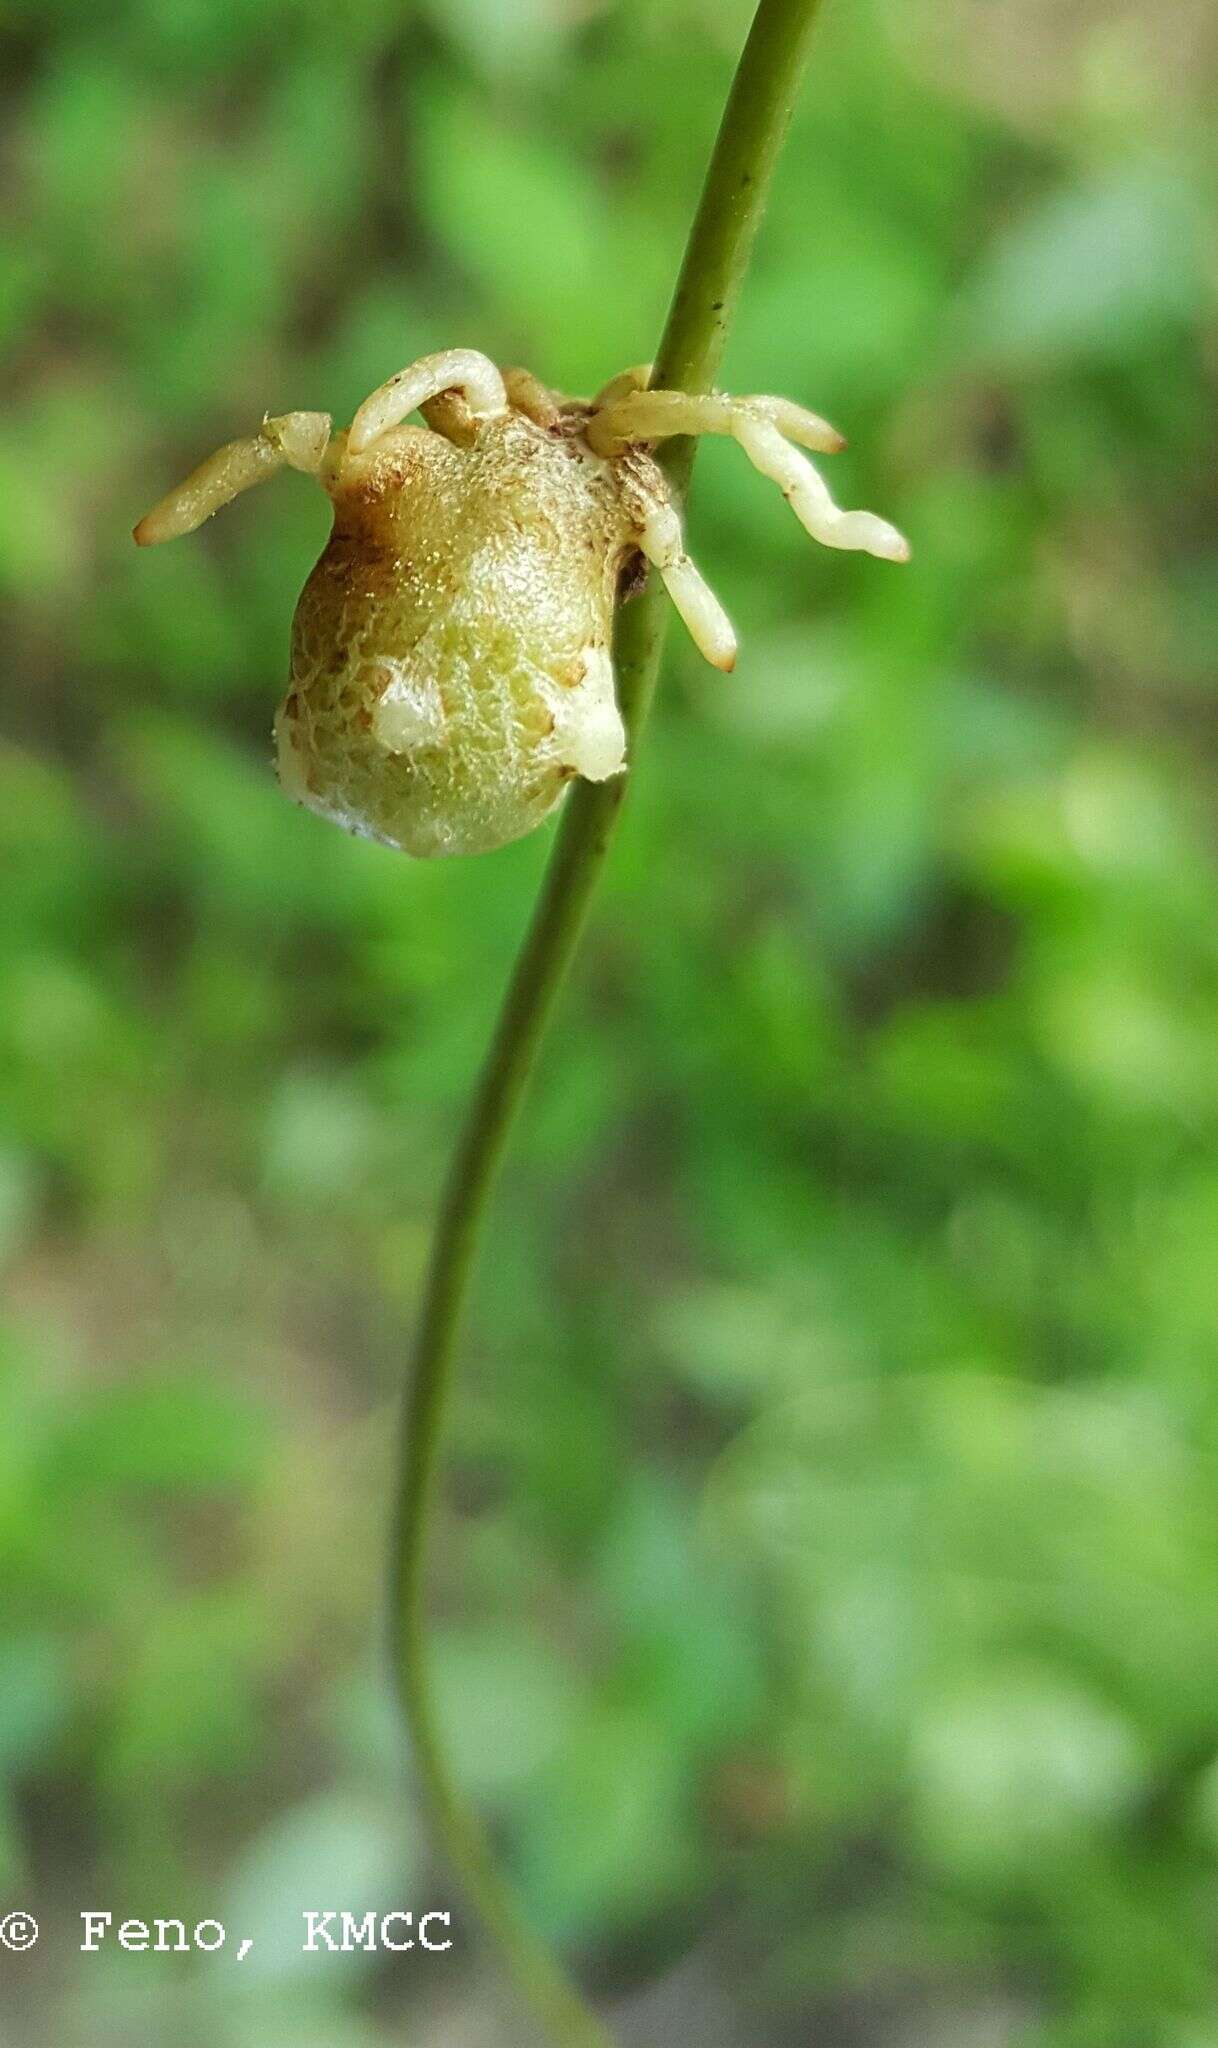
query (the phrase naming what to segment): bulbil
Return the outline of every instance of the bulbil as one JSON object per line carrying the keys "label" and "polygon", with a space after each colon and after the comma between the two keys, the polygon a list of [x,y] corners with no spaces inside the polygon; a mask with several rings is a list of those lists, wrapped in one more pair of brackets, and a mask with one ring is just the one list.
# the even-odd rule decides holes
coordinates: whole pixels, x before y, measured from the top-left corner
{"label": "bulbil", "polygon": [[[618,592],[641,556],[656,565],[699,650],[720,670],[733,667],[737,648],[731,623],[685,551],[680,518],[653,448],[668,435],[729,434],[780,488],[809,532],[825,544],[903,561],[909,548],[893,527],[869,512],[839,510],[801,446],[829,453],[843,443],[827,422],[786,400],[649,389],[647,367],[624,372],[589,403],[559,399],[525,370],[501,371],[475,351],[448,350],[412,364],[367,398],[347,430],[332,434],[328,415],[300,411],[265,420],[257,433],[219,449],[137,525],[134,539],[147,546],[191,531],[234,496],[286,466],[316,475],[334,505],[333,533],[302,591],[293,626],[289,687],[274,722],[279,776],[286,793],[342,826],[419,856],[486,851],[524,835],[556,807],[573,776],[602,781],[624,769],[626,738],[615,695],[610,639]],[[427,425],[405,423],[419,409]]]}

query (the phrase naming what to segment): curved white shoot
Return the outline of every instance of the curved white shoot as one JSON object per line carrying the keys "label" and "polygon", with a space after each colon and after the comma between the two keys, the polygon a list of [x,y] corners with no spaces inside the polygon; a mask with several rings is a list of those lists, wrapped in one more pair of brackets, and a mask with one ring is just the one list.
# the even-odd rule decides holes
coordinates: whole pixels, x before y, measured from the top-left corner
{"label": "curved white shoot", "polygon": [[405,419],[409,414],[447,390],[460,390],[476,419],[504,413],[509,401],[500,370],[485,356],[473,350],[452,349],[427,356],[401,370],[365,400],[356,413],[349,432],[347,447],[352,456],[362,453],[379,436]]}
{"label": "curved white shoot", "polygon": [[320,471],[329,443],[331,420],[327,414],[295,412],[265,420],[259,432],[222,446],[142,518],[133,531],[137,545],[153,545],[189,533],[242,492],[288,466],[312,475]]}
{"label": "curved white shoot", "polygon": [[882,559],[903,562],[910,558],[909,544],[895,527],[876,515],[862,510],[843,511],[837,506],[815,466],[785,439],[777,426],[767,421],[742,420],[736,427],[736,436],[755,468],[778,484],[808,534],[831,548],[864,551]]}
{"label": "curved white shoot", "polygon": [[659,500],[651,506],[636,533],[640,547],[659,570],[672,601],[701,653],[716,668],[727,673],[736,666],[737,640],[730,619],[685,550],[681,522],[673,505]]}
{"label": "curved white shoot", "polygon": [[831,454],[845,446],[844,438],[828,421],[787,399],[767,396],[736,397],[720,394],[691,395],[677,391],[630,388],[628,381],[641,374],[636,369],[610,384],[597,402],[600,409],[589,423],[588,439],[598,453],[609,454],[632,442],[655,441],[677,435],[737,434],[742,420],[774,423],[781,432],[802,445]]}

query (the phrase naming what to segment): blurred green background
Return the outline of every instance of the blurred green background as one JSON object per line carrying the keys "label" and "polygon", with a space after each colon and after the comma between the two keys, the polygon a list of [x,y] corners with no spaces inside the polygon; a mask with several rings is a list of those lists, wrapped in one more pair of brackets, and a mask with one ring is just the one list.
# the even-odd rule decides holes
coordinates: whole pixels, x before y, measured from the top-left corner
{"label": "blurred green background", "polygon": [[[742,2048],[1212,2048],[1218,2040],[1218,915],[1218,487],[1215,482],[1214,16],[1189,0],[833,0],[723,376],[822,408],[852,436],[833,481],[911,534],[910,570],[818,552],[733,447],[703,450],[690,520],[695,553],[742,630],[736,676],[705,670],[679,632],[608,883],[501,1191],[462,1362],[434,1592],[450,1743],[530,1907],[634,2042]],[[344,837],[281,800],[268,757],[294,596],[325,535],[324,501],[289,475],[180,546],[137,556],[131,520],[204,453],[273,410],[353,406],[415,354],[465,343],[581,391],[651,352],[749,9],[738,0],[356,0],[16,0],[4,30],[0,580],[5,610],[0,798],[0,1558],[0,1903],[39,1914],[39,1949],[0,1961],[4,2038],[24,2048],[496,2048],[515,2036],[464,1915],[449,1958],[301,1957],[302,1910],[457,1904],[421,1837],[384,1681],[381,1608],[390,1433],[440,1174],[550,835],[470,863],[423,865]],[[250,1959],[76,1953],[82,1908],[227,1920]]]}

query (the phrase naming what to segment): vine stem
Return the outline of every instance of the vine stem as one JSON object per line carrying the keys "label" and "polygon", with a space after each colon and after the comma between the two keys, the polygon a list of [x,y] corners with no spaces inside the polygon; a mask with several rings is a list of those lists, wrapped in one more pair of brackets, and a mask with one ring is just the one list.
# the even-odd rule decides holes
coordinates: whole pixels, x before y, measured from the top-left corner
{"label": "vine stem", "polygon": [[[487,1837],[450,1774],[428,1673],[426,1569],[443,1416],[458,1329],[488,1199],[543,1036],[576,947],[620,812],[628,778],[574,784],[531,923],[517,960],[454,1155],[442,1200],[405,1401],[395,1503],[390,1621],[394,1670],[429,1822],[516,1985],[557,2048],[612,2048],[610,2036],[530,1927],[496,1865]],[[712,387],[805,65],[818,0],[761,0],[729,96],[655,364],[653,384],[700,394]],[[646,592],[619,615],[615,639],[618,694],[632,770],[655,690],[668,615],[668,596],[655,576]],[[661,458],[679,497],[684,498],[692,465],[693,442],[670,443]]]}

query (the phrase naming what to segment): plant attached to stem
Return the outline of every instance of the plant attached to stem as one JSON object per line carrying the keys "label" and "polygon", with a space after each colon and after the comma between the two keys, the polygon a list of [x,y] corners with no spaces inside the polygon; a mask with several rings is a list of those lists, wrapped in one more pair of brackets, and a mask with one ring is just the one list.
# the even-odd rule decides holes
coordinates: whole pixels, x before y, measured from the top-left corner
{"label": "plant attached to stem", "polygon": [[[418,855],[484,851],[531,829],[565,797],[566,805],[543,886],[465,1120],[442,1200],[404,1410],[393,1547],[393,1664],[429,1816],[512,1976],[560,2048],[608,2048],[609,2037],[523,1918],[448,1770],[430,1686],[426,1650],[426,1565],[441,1429],[457,1328],[492,1182],[606,855],[654,695],[670,596],[707,660],[728,670],[736,652],[731,624],[685,552],[680,518],[697,434],[728,433],[780,488],[811,535],[825,543],[904,561],[909,550],[895,529],[869,512],[841,512],[801,447],[831,453],[841,439],[825,421],[784,399],[724,397],[712,387],[802,74],[818,0],[761,0],[730,94],[655,365],[617,375],[593,401],[560,400],[526,370],[503,371],[471,349],[445,349],[402,370],[365,401],[346,431],[319,412],[288,412],[219,450],[138,523],[135,540],[149,545],[190,531],[240,492],[287,466],[317,477],[334,504],[334,530],[296,608],[290,683],[275,724],[280,780],[295,798],[343,825]],[[616,604],[651,561],[663,580],[627,608]]]}
{"label": "plant attached to stem", "polygon": [[[524,1921],[478,1826],[450,1778],[431,1693],[426,1660],[426,1541],[434,1492],[446,1386],[482,1217],[537,1051],[580,936],[587,907],[610,846],[627,784],[622,776],[599,782],[579,781],[570,795],[532,921],[512,976],[451,1167],[438,1223],[405,1406],[393,1552],[392,1622],[398,1683],[432,1820],[506,1964],[555,2044],[565,2048],[609,2048],[610,2038]],[[761,0],[724,115],[655,365],[652,383],[671,391],[702,395],[711,391],[804,68],[819,0]],[[663,589],[652,587],[618,615],[614,649],[618,698],[630,764],[634,766],[656,685],[668,615]],[[695,446],[690,439],[670,441],[661,459],[675,502],[685,498]]]}

